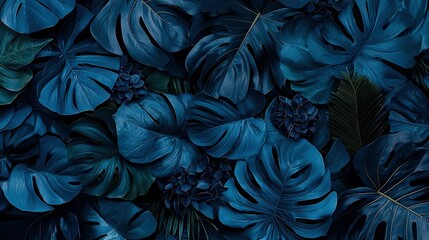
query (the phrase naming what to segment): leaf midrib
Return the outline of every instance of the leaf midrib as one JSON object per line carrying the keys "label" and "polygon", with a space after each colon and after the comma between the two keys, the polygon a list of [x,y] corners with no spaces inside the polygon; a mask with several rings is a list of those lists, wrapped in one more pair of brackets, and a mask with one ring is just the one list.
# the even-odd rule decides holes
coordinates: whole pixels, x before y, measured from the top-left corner
{"label": "leaf midrib", "polygon": [[376,193],[392,202],[393,203],[401,207],[417,216],[421,218],[427,222],[429,222],[429,219],[427,219],[413,210],[402,204],[398,202],[394,199],[392,198],[380,191],[377,191]]}

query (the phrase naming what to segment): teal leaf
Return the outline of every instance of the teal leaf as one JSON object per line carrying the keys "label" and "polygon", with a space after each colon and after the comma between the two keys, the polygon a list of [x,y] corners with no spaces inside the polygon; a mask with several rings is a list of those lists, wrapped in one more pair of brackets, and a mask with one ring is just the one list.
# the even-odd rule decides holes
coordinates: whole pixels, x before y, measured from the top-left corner
{"label": "teal leaf", "polygon": [[116,126],[112,116],[115,111],[110,108],[102,108],[84,118],[80,119],[72,124],[71,133],[71,141],[68,147],[69,156],[74,174],[78,175],[83,173],[83,180],[85,183],[84,192],[90,195],[102,197],[117,198],[134,199],[145,194],[154,181],[154,177],[150,173],[148,168],[128,161],[122,156],[119,153],[117,142]]}
{"label": "teal leaf", "polygon": [[10,104],[23,90],[33,77],[31,70],[25,66],[32,62],[36,55],[45,45],[51,41],[50,39],[33,39],[24,35],[19,34],[11,30],[2,24],[0,24],[0,105]]}

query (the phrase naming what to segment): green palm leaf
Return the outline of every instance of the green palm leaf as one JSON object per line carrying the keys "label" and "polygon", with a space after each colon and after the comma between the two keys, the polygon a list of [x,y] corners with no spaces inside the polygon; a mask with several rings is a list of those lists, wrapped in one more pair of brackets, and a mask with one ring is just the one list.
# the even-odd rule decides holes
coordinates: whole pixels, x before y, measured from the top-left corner
{"label": "green palm leaf", "polygon": [[343,73],[343,79],[340,83],[336,93],[332,94],[330,107],[329,105],[330,126],[332,137],[341,139],[349,153],[353,155],[362,147],[372,142],[382,134],[387,132],[388,126],[388,112],[384,105],[384,97],[383,92],[379,89],[366,78],[355,74]]}

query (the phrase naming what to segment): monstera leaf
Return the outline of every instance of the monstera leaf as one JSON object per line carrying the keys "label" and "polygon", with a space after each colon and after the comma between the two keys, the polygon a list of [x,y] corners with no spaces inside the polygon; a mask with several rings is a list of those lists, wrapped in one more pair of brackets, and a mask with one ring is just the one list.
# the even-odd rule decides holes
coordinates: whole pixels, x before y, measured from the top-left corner
{"label": "monstera leaf", "polygon": [[[195,17],[191,32],[195,36],[203,35],[192,49],[186,60],[186,67],[190,73],[198,79],[198,83],[202,90],[216,98],[225,97],[237,103],[245,98],[250,87],[265,94],[273,88],[272,78],[276,79],[279,76],[275,67],[278,63],[277,56],[274,46],[274,37],[283,23],[283,19],[295,15],[295,11],[278,4],[268,5],[267,1],[259,1],[255,0],[249,1],[236,0],[228,3],[230,8],[227,14],[220,14],[207,19],[206,15],[199,15]],[[206,36],[206,32],[212,32]]]}
{"label": "monstera leaf", "polygon": [[115,111],[110,108],[102,108],[94,113],[73,123],[71,131],[71,141],[68,148],[70,160],[74,166],[73,168],[76,174],[84,173],[83,180],[86,184],[84,192],[90,195],[99,196],[105,196],[111,198],[119,198],[134,199],[138,196],[144,195],[152,183],[154,179],[147,168],[132,163],[127,161],[119,154],[115,123],[112,116]]}
{"label": "monstera leaf", "polygon": [[201,158],[200,152],[192,143],[188,141],[185,130],[185,116],[193,95],[188,94],[174,95],[166,95],[150,93],[140,102],[130,102],[122,105],[114,116],[118,133],[118,138],[119,152],[128,160],[134,163],[143,164],[149,164],[153,174],[156,176],[168,176],[180,172],[181,167],[187,168],[191,162],[195,161]]}
{"label": "monstera leaf", "polygon": [[297,141],[291,140],[278,141],[275,145],[269,143],[264,146],[259,156],[238,162],[234,170],[236,181],[230,179],[225,186],[229,189],[224,194],[224,198],[232,208],[225,207],[220,209],[219,216],[221,222],[227,226],[237,228],[244,228],[243,234],[250,239],[283,239],[314,238],[325,235],[329,228],[331,221],[331,216],[336,206],[336,193],[330,193],[330,174],[325,169],[322,157],[315,147],[303,139]]}
{"label": "monstera leaf", "polygon": [[115,83],[118,76],[116,71],[119,70],[120,61],[118,57],[111,56],[92,38],[80,41],[77,41],[79,35],[89,23],[93,16],[87,9],[78,5],[74,15],[70,16],[62,27],[58,35],[58,44],[50,46],[39,54],[40,57],[49,57],[48,61],[45,65],[43,70],[37,73],[35,77],[38,82],[38,94],[39,100],[44,106],[53,111],[63,115],[68,115],[75,114],[89,110],[93,110],[110,97],[110,91]]}
{"label": "monstera leaf", "polygon": [[394,92],[394,97],[389,101],[388,107],[390,111],[389,120],[391,126],[390,133],[409,132],[418,135],[424,138],[429,136],[429,112],[425,106],[429,106],[429,99],[420,89],[410,82]]}
{"label": "monstera leaf", "polygon": [[[280,68],[284,79],[289,82],[293,90],[300,93],[314,103],[324,104],[328,103],[335,81],[331,76],[337,74],[341,68],[329,66],[316,62],[311,55],[308,45],[308,37],[317,25],[317,21],[306,17],[300,17],[289,22],[284,25],[279,35],[279,40],[276,46],[281,61]],[[286,83],[280,83],[283,85]]]}
{"label": "monstera leaf", "polygon": [[96,200],[91,200],[87,202],[80,208],[79,219],[80,219],[82,238],[85,239],[116,239],[120,240],[131,239],[142,239],[151,235],[156,229],[156,223],[155,219],[151,213],[136,206],[131,202],[127,201],[123,201],[103,199]]}
{"label": "monstera leaf", "polygon": [[46,39],[37,40],[16,33],[0,23],[0,101],[0,105],[9,104],[18,96],[33,77],[31,70],[25,66],[31,63],[36,55],[50,40]]}
{"label": "monstera leaf", "polygon": [[39,142],[39,154],[34,164],[28,163],[20,163],[13,168],[8,179],[1,181],[0,185],[7,200],[14,206],[20,210],[34,212],[44,212],[53,210],[55,205],[59,205],[70,201],[79,193],[82,188],[79,175],[69,175],[64,172],[68,164],[67,151],[65,144],[59,138],[52,136],[43,136]]}
{"label": "monstera leaf", "polygon": [[64,18],[69,13],[73,10],[76,4],[75,0],[64,0],[60,1],[42,0],[0,0],[0,18],[3,23],[17,32],[26,34],[36,32],[56,25],[60,19]]}
{"label": "monstera leaf", "polygon": [[360,150],[354,160],[354,167],[364,184],[362,187],[349,190],[341,195],[338,204],[339,225],[335,229],[340,232],[339,239],[424,239],[429,233],[429,188],[427,184],[429,177],[429,158],[428,149],[420,147],[407,135],[403,134],[386,135]]}
{"label": "monstera leaf", "polygon": [[225,99],[216,99],[204,94],[200,94],[195,97],[193,101],[187,117],[187,130],[189,137],[194,144],[204,148],[209,155],[219,158],[225,158],[233,160],[246,158],[256,154],[264,142],[266,134],[266,127],[264,121],[261,119],[252,118],[261,111],[265,105],[265,99],[263,95],[255,91],[250,91],[246,98],[238,104],[233,104]]}
{"label": "monstera leaf", "polygon": [[[104,7],[91,24],[91,31],[96,40],[106,49],[111,52],[118,55],[122,55],[125,50],[129,53],[131,57],[145,65],[155,67],[161,70],[170,70],[168,66],[173,60],[168,52],[177,52],[186,48],[191,44],[188,38],[188,32],[189,24],[185,18],[185,14],[172,7],[157,5],[156,1],[146,0],[110,0]],[[119,28],[126,49],[121,48],[117,34]]]}
{"label": "monstera leaf", "polygon": [[24,212],[13,208],[10,210],[1,214],[0,223],[0,239],[11,239],[34,240],[57,239],[74,240],[78,238],[79,234],[79,223],[77,218],[74,214],[67,211],[59,210],[55,210],[48,213],[40,213]]}
{"label": "monstera leaf", "polygon": [[31,113],[32,109],[30,106],[23,106],[7,105],[9,106],[0,107],[0,116],[2,116],[0,119],[0,131],[9,130],[13,129],[17,127],[23,123],[26,118]]}
{"label": "monstera leaf", "polygon": [[320,63],[335,67],[340,67],[343,72],[346,68],[353,69],[355,73],[366,77],[372,81],[380,88],[385,91],[389,91],[405,82],[406,78],[392,67],[394,65],[404,68],[410,68],[414,66],[415,62],[414,57],[420,52],[421,39],[419,34],[409,34],[407,31],[413,22],[409,15],[408,11],[402,10],[400,1],[380,0],[355,0],[345,5],[344,10],[339,13],[339,21],[338,23],[331,19],[327,19],[310,34],[308,45],[311,54],[314,60]]}

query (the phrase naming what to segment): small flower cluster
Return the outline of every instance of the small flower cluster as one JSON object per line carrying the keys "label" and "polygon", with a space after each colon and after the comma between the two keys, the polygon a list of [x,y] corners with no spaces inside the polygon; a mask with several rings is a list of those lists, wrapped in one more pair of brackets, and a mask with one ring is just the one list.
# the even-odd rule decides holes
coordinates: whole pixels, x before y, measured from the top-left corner
{"label": "small flower cluster", "polygon": [[274,104],[271,114],[271,120],[275,126],[277,128],[284,133],[290,138],[298,139],[302,137],[307,138],[314,132],[316,128],[316,124],[319,118],[318,109],[307,99],[301,95],[297,94],[291,99],[286,98],[280,95],[277,100]]}
{"label": "small flower cluster", "polygon": [[220,194],[227,189],[223,186],[231,176],[230,174],[231,168],[228,162],[220,160],[207,160],[193,164],[187,169],[182,169],[182,172],[167,179],[159,181],[158,184],[159,184],[166,207],[170,209],[173,208],[179,216],[184,207],[188,208],[191,204],[195,207],[202,202],[212,206],[220,204]]}

